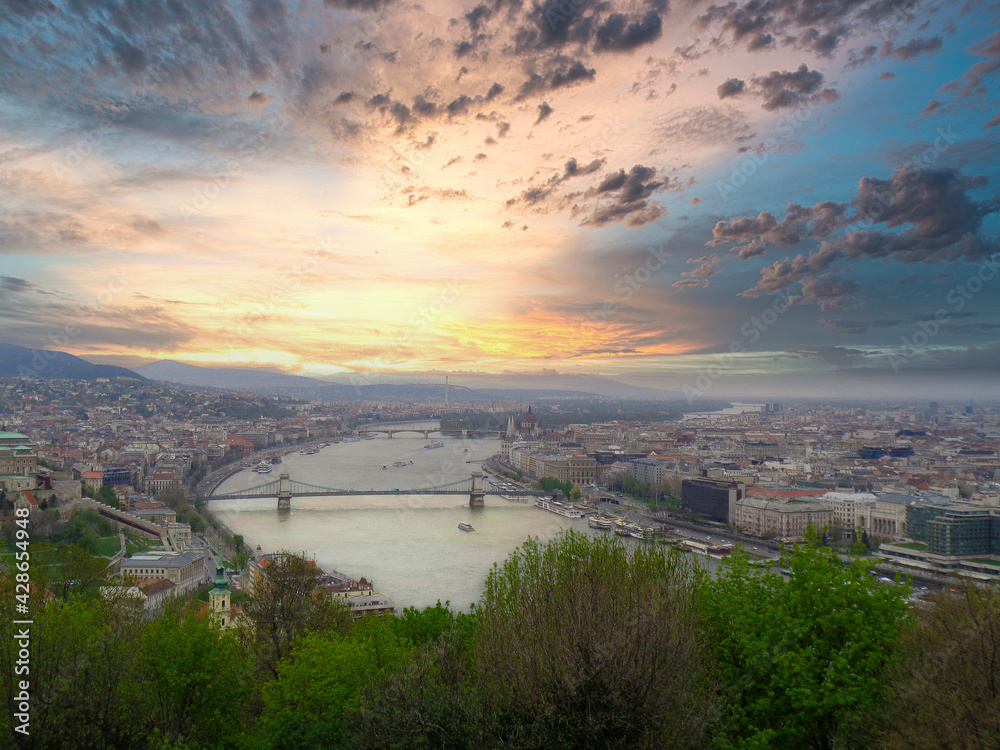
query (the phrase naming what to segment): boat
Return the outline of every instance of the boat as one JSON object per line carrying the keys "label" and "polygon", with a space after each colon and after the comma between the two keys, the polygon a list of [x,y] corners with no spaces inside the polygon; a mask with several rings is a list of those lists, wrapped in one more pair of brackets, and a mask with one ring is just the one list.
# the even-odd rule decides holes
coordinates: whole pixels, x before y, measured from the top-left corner
{"label": "boat", "polygon": [[260,466],[255,469],[256,473],[262,474],[271,473],[272,469],[270,465],[266,465],[264,466]]}
{"label": "boat", "polygon": [[273,455],[275,456],[271,456],[269,460],[273,464],[278,464],[282,463],[282,459],[280,455]]}
{"label": "boat", "polygon": [[386,465],[382,465],[382,470],[386,470],[387,468],[387,466]]}
{"label": "boat", "polygon": [[360,438],[356,436],[350,436],[343,438],[342,442],[347,443],[360,442],[361,438]]}
{"label": "boat", "polygon": [[304,449],[303,449],[299,451],[300,456],[301,455],[306,455],[307,453],[308,452]]}
{"label": "boat", "polygon": [[573,506],[557,501],[539,497],[536,501],[536,506],[544,510],[555,513],[561,516],[569,518],[581,518],[584,516],[583,512]]}
{"label": "boat", "polygon": [[625,520],[620,520],[615,523],[613,531],[616,535],[623,536],[630,536],[630,530],[629,525]]}
{"label": "boat", "polygon": [[445,447],[443,442],[432,442],[434,443],[429,443],[424,446],[425,449],[433,449]]}
{"label": "boat", "polygon": [[459,529],[465,532],[473,532],[475,531],[474,527],[467,523],[462,522],[458,524],[458,529]]}
{"label": "boat", "polygon": [[588,526],[591,528],[603,530],[610,530],[614,525],[614,521],[610,518],[602,516],[591,516],[588,520]]}
{"label": "boat", "polygon": [[394,467],[404,467],[408,465],[406,461],[395,461],[393,464]]}

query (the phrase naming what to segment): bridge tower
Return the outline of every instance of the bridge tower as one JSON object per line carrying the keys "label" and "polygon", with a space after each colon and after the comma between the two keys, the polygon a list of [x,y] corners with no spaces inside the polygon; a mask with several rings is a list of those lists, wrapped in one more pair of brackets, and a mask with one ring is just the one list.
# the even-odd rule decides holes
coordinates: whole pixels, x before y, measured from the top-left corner
{"label": "bridge tower", "polygon": [[279,511],[284,510],[290,510],[291,504],[291,496],[290,477],[289,473],[281,473],[279,479],[279,488],[277,496],[277,507]]}
{"label": "bridge tower", "polygon": [[484,499],[483,476],[482,472],[477,471],[472,473],[472,479],[469,503],[471,507],[484,507]]}

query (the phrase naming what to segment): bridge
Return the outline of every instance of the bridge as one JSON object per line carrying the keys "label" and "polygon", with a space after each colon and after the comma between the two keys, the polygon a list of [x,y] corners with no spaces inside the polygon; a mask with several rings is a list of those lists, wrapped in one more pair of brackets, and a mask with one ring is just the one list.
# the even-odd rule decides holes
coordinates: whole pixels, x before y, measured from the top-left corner
{"label": "bridge", "polygon": [[481,436],[486,437],[491,436],[502,437],[505,433],[500,430],[495,430],[474,428],[470,429],[465,428],[459,429],[442,429],[439,425],[435,427],[423,427],[407,426],[407,423],[388,423],[373,423],[360,426],[357,430],[358,434],[385,434],[391,439],[394,435],[402,433],[412,433],[419,434],[426,438],[435,433],[466,438],[470,436]]}
{"label": "bridge", "polygon": [[[279,479],[249,488],[225,493],[210,493],[205,500],[226,499],[277,498],[279,510],[290,509],[292,496],[304,497],[317,496],[332,497],[358,495],[410,495],[427,494],[468,495],[470,499],[470,507],[482,507],[484,503],[484,496],[488,494],[499,495],[499,491],[485,489],[483,485],[483,474],[477,471],[472,473],[471,481],[465,479],[433,487],[406,489],[378,490],[355,490],[319,486],[293,480],[288,473],[282,473]],[[538,494],[531,491],[525,491],[526,494]]]}
{"label": "bridge", "polygon": [[419,428],[402,426],[398,427],[371,425],[365,425],[358,428],[358,434],[385,434],[391,439],[395,434],[404,433],[415,433],[423,435],[425,439],[434,433],[440,433],[443,431],[439,427],[423,429]]}

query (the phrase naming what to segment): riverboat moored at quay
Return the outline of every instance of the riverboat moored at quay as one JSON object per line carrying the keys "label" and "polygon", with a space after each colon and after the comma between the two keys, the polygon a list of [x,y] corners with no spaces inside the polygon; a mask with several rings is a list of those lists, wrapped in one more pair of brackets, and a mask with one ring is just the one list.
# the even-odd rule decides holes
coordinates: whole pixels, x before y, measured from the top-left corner
{"label": "riverboat moored at quay", "polygon": [[544,498],[538,498],[535,503],[537,507],[547,511],[552,512],[564,517],[571,518],[580,518],[584,517],[584,513],[576,507],[557,501]]}

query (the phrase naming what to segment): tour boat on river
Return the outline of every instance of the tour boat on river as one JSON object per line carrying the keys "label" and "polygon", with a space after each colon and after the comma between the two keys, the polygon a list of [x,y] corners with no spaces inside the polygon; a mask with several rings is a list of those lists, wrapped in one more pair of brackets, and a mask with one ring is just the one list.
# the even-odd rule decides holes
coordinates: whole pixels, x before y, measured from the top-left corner
{"label": "tour boat on river", "polygon": [[609,530],[613,528],[614,524],[614,520],[604,516],[591,516],[588,520],[588,527],[601,530]]}
{"label": "tour boat on river", "polygon": [[538,498],[535,503],[537,507],[547,511],[552,512],[564,517],[571,518],[582,518],[585,514],[578,509],[570,505],[545,498]]}
{"label": "tour boat on river", "polygon": [[474,527],[467,523],[458,523],[458,529],[459,529],[465,532],[473,532],[475,531]]}

